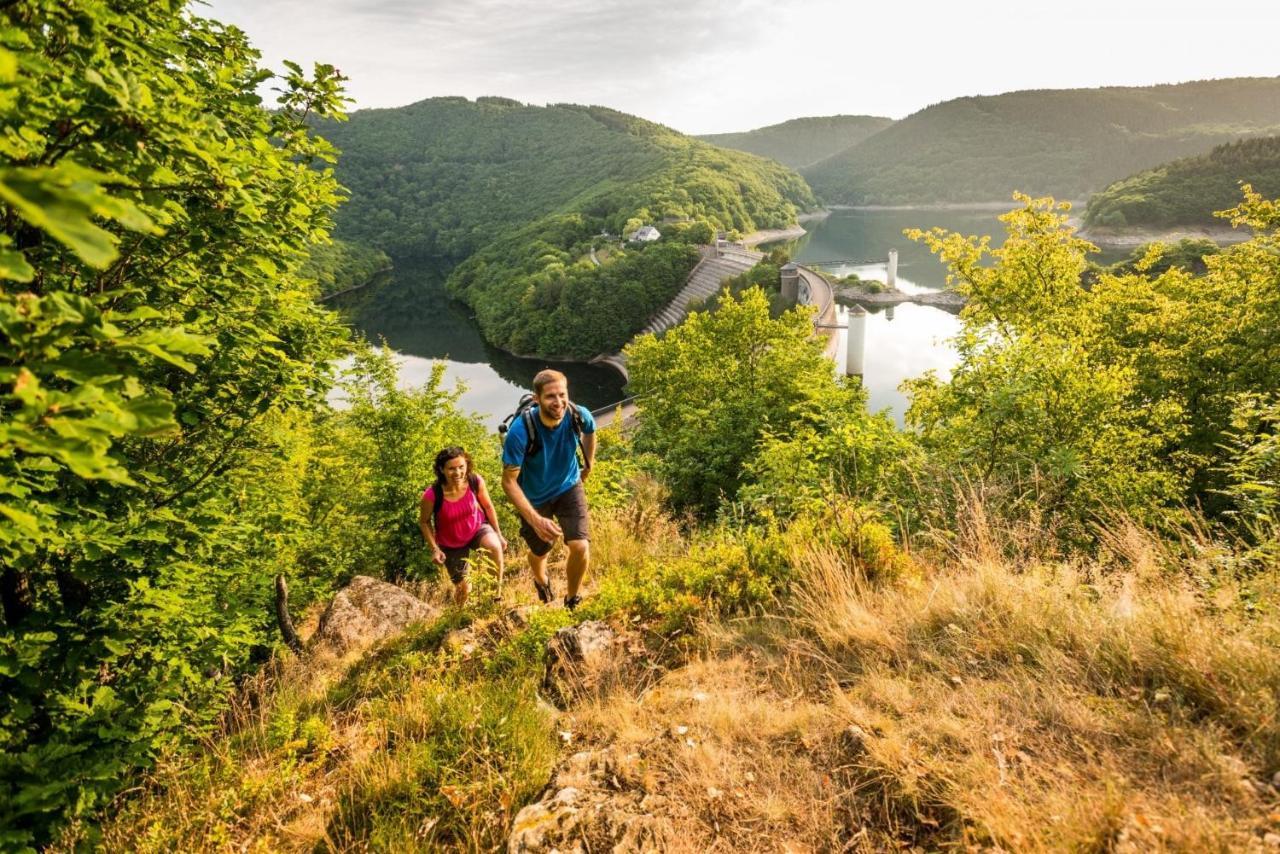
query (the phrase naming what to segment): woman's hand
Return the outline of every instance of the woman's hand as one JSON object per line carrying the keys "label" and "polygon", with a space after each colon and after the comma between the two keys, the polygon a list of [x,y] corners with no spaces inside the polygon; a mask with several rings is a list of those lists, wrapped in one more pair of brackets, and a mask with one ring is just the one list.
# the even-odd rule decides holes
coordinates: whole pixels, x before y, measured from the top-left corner
{"label": "woman's hand", "polygon": [[443,565],[446,560],[446,556],[442,550],[438,547],[436,547],[433,552],[433,560],[435,563]]}
{"label": "woman's hand", "polygon": [[500,543],[501,549],[504,553],[509,549],[509,544],[506,538],[500,533],[498,533],[497,536]]}

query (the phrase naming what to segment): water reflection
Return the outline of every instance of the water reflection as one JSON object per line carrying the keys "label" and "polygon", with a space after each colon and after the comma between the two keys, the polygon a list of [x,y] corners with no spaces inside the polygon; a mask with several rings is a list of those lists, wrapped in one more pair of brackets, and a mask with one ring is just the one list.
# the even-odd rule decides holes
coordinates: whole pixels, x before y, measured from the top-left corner
{"label": "water reflection", "polygon": [[419,385],[430,377],[433,361],[445,361],[447,386],[462,381],[468,388],[459,402],[464,409],[478,413],[494,426],[511,410],[538,370],[551,365],[568,375],[573,400],[595,410],[623,398],[621,377],[611,369],[577,364],[562,364],[516,357],[484,343],[467,307],[447,297],[441,274],[428,263],[402,261],[384,283],[339,298],[332,303],[371,342],[383,340],[400,355],[402,385]]}

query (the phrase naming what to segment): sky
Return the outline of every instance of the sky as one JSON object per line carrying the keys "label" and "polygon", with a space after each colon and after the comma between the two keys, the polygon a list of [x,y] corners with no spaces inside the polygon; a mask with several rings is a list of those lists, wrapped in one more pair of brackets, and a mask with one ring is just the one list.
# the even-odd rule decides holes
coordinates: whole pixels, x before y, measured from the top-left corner
{"label": "sky", "polygon": [[949,98],[1026,89],[1142,85],[1212,78],[1280,75],[1280,56],[1272,49],[1274,33],[1280,32],[1280,0],[1235,0],[1229,3],[1140,0],[949,0],[907,0],[871,4],[848,0],[647,0],[623,3],[596,0],[209,0],[197,13],[243,28],[269,68],[280,70],[282,60],[332,63],[345,74],[354,109],[399,106],[438,95],[503,96],[534,104],[559,103],[600,104],[656,121],[690,134],[747,130],[802,116],[865,114],[899,118]]}

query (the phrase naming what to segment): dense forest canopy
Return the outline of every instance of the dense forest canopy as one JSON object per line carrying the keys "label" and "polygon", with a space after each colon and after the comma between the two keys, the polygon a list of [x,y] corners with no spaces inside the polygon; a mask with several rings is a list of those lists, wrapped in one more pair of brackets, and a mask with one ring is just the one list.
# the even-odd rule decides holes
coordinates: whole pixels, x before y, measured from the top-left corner
{"label": "dense forest canopy", "polygon": [[794,169],[802,169],[849,148],[892,124],[893,119],[871,116],[838,115],[836,116],[799,118],[745,132],[702,135],[697,138],[716,145],[768,157]]}
{"label": "dense forest canopy", "polygon": [[[338,233],[348,239],[382,249],[394,257],[433,257],[447,268],[468,259],[449,280],[449,290],[475,308],[484,336],[499,347],[526,354],[586,358],[618,348],[676,293],[698,257],[688,246],[710,240],[718,230],[754,231],[793,223],[797,212],[817,204],[804,181],[791,170],[763,158],[719,148],[641,119],[604,108],[567,105],[536,107],[501,98],[435,98],[402,108],[356,112],[347,123],[324,126],[324,132],[343,153],[336,172],[352,198],[338,215]],[[644,224],[655,224],[676,247],[627,248],[621,239]],[[609,249],[591,260],[592,247]]]}
{"label": "dense forest canopy", "polygon": [[1241,182],[1249,185],[1266,197],[1280,195],[1280,137],[1273,136],[1241,140],[1217,146],[1207,154],[1180,159],[1117,181],[1090,198],[1085,215],[1086,226],[1107,228],[1201,226],[1215,223],[1213,212],[1230,208],[1239,197]]}
{"label": "dense forest canopy", "polygon": [[313,247],[300,271],[301,276],[314,281],[321,297],[328,297],[349,289],[365,286],[380,273],[388,271],[391,266],[391,259],[383,252],[366,245],[338,239]]}
{"label": "dense forest canopy", "polygon": [[827,203],[880,204],[1005,201],[1015,191],[1077,199],[1137,171],[1244,136],[1273,134],[1280,130],[1280,78],[1243,78],[1146,87],[1116,87],[1082,90],[1038,90],[956,99],[923,109],[849,149],[803,171],[817,194]]}

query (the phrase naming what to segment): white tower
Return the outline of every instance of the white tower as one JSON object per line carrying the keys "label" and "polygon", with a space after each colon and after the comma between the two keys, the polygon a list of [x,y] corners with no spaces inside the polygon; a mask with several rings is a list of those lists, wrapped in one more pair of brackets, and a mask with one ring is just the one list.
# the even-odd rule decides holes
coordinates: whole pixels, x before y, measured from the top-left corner
{"label": "white tower", "polygon": [[848,308],[847,319],[846,352],[846,375],[862,377],[864,370],[864,365],[867,313],[861,306],[853,305]]}
{"label": "white tower", "polygon": [[896,290],[896,284],[898,260],[898,253],[896,249],[891,249],[888,254],[887,269],[887,286],[889,290]]}

